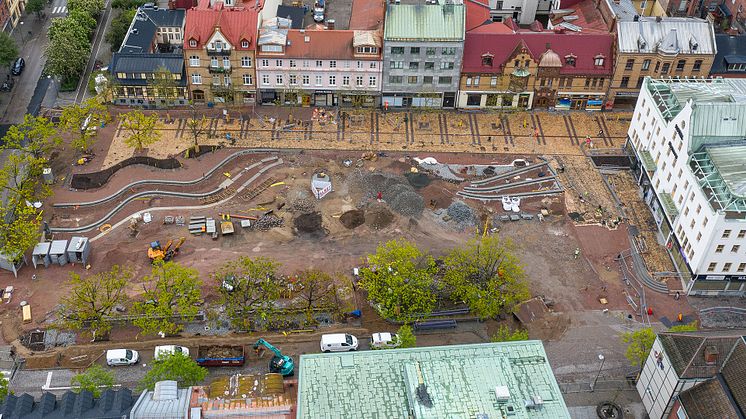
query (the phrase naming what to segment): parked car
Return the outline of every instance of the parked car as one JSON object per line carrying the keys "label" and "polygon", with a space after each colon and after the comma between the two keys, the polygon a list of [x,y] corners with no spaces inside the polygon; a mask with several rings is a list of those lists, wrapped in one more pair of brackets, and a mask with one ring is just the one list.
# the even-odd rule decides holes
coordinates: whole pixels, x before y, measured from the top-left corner
{"label": "parked car", "polygon": [[106,357],[107,365],[111,366],[128,365],[132,365],[136,364],[139,360],[139,354],[137,351],[128,349],[115,349],[111,350],[107,350]]}
{"label": "parked car", "polygon": [[380,349],[395,348],[400,346],[401,344],[396,334],[385,332],[372,334],[370,345],[372,349]]}
{"label": "parked car", "polygon": [[25,67],[25,60],[21,57],[20,57],[12,64],[11,69],[11,71],[14,76],[16,76],[20,75],[23,71]]}
{"label": "parked car", "polygon": [[157,359],[161,357],[168,356],[175,353],[180,353],[189,356],[189,349],[186,347],[175,345],[162,345],[160,346],[156,346],[154,352],[154,359]]}
{"label": "parked car", "polygon": [[349,334],[340,333],[338,334],[328,334],[322,335],[320,346],[322,352],[335,352],[354,351],[358,349],[358,341],[356,337]]}

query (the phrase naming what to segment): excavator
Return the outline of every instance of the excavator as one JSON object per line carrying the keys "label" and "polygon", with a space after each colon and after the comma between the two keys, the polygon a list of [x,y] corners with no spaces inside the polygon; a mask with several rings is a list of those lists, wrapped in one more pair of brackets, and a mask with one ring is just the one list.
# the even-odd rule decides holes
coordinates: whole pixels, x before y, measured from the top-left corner
{"label": "excavator", "polygon": [[271,373],[279,373],[285,377],[292,376],[294,373],[294,362],[292,358],[282,354],[280,350],[263,339],[261,338],[252,346],[257,355],[261,357],[265,348],[273,352],[274,355],[269,364],[269,369]]}
{"label": "excavator", "polygon": [[148,256],[152,263],[155,263],[159,261],[168,261],[174,258],[178,253],[180,248],[187,238],[182,236],[174,245],[173,240],[168,241],[165,246],[161,246],[160,242],[158,241],[151,242],[150,246],[148,249]]}

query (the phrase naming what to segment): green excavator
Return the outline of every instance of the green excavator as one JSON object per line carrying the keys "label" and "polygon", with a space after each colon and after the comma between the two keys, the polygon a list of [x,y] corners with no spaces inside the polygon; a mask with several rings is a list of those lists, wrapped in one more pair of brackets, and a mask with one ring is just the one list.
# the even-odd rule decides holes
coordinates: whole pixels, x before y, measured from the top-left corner
{"label": "green excavator", "polygon": [[263,339],[261,338],[252,346],[257,355],[261,356],[264,347],[265,348],[275,353],[269,364],[269,369],[271,373],[279,373],[285,377],[294,375],[294,362],[292,358],[282,354],[280,350]]}

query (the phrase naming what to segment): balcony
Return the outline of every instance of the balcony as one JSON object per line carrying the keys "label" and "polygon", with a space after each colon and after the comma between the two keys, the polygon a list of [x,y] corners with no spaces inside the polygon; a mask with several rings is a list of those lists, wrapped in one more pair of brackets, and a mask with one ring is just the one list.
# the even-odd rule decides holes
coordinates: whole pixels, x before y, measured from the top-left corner
{"label": "balcony", "polygon": [[207,51],[207,55],[210,56],[228,56],[232,53],[231,49],[222,48],[220,49],[209,49],[208,47]]}
{"label": "balcony", "polygon": [[208,69],[209,73],[216,74],[230,74],[232,70],[232,67],[214,66],[210,65]]}

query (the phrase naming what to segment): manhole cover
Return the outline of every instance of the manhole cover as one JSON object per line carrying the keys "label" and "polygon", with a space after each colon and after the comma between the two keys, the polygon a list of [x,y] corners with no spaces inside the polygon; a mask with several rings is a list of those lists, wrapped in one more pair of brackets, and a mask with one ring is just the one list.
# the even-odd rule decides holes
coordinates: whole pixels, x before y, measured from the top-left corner
{"label": "manhole cover", "polygon": [[611,402],[606,401],[599,404],[596,409],[598,417],[602,419],[623,419],[623,413],[621,407]]}

